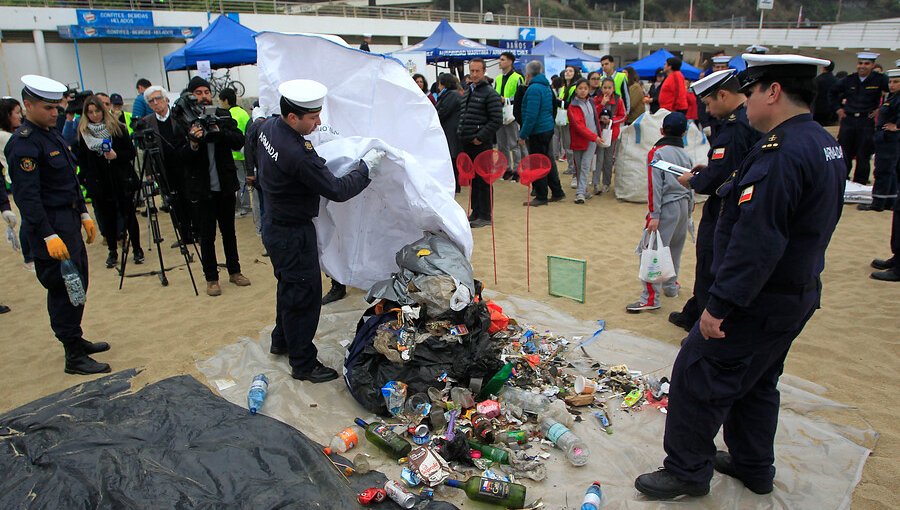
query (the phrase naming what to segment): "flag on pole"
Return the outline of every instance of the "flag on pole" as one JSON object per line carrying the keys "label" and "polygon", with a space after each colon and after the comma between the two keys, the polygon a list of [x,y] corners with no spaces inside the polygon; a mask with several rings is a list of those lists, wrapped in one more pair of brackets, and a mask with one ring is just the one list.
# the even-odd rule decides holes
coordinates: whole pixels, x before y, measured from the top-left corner
{"label": "flag on pole", "polygon": [[693,13],[693,0],[691,0],[689,6],[689,24],[692,23]]}
{"label": "flag on pole", "polygon": [[531,0],[528,0],[527,9],[527,14],[529,18],[533,15],[532,14]]}

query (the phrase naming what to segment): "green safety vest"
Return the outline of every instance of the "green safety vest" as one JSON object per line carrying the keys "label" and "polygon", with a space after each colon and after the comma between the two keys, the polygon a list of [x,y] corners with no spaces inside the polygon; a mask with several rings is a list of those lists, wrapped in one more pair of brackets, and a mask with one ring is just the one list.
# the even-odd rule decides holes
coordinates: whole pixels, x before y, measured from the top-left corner
{"label": "green safety vest", "polygon": [[495,89],[500,96],[505,99],[514,99],[518,85],[525,81],[522,75],[514,71],[512,71],[506,82],[505,86],[502,91],[501,88],[505,75],[502,74],[496,78],[494,83]]}
{"label": "green safety vest", "polygon": [[123,111],[125,122],[128,132],[129,136],[133,134],[133,129],[131,126],[132,113],[127,111]]}
{"label": "green safety vest", "polygon": [[624,85],[627,78],[627,74],[623,72],[616,72],[612,77],[614,84],[615,93],[620,97],[624,97],[624,95],[628,93],[627,89]]}
{"label": "green safety vest", "polygon": [[[234,106],[229,111],[232,117],[237,123],[238,127],[242,133],[245,133],[246,127],[250,119],[249,115],[241,106]],[[245,159],[242,151],[233,151],[234,160],[238,161],[242,161]]]}

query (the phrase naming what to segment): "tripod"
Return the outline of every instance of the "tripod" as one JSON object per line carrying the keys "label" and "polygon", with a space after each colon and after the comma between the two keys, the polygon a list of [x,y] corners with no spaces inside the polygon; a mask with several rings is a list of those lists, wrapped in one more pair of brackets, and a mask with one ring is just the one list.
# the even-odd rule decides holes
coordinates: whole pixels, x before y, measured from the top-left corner
{"label": "tripod", "polygon": [[[141,192],[135,195],[133,208],[143,202],[147,212],[148,228],[151,242],[155,244],[160,269],[131,275],[129,277],[155,275],[159,277],[162,286],[168,286],[169,281],[166,272],[179,266],[165,267],[161,245],[163,241],[156,206],[155,195],[160,193],[163,203],[170,206],[169,214],[172,221],[176,241],[188,271],[195,295],[199,296],[195,280],[191,268],[192,257],[187,246],[181,239],[181,224],[177,215],[182,213],[175,204],[176,192],[170,188],[165,175],[158,134],[151,129],[145,128],[135,132],[135,137],[144,150],[144,161],[140,172]],[[126,230],[123,242],[123,252],[119,270],[120,277],[119,290],[123,287],[128,256],[130,249],[130,240]],[[193,244],[195,253],[198,252],[196,244]]]}

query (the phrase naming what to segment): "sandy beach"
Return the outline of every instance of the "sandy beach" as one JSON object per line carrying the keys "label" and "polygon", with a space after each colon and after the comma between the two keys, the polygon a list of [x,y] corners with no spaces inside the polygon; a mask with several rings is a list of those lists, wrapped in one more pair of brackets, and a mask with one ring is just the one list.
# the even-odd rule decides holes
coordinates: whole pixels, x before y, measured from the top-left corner
{"label": "sandy beach", "polygon": [[[881,437],[866,446],[873,450],[853,497],[853,509],[900,508],[896,482],[900,474],[900,412],[893,401],[900,365],[900,303],[897,298],[900,285],[868,279],[871,259],[889,257],[890,213],[861,212],[847,205],[827,254],[822,305],[793,346],[784,372],[826,387],[826,397],[856,408],[833,418],[850,427],[876,430]],[[664,298],[661,310],[637,315],[625,314],[624,305],[638,298],[637,258],[633,251],[640,236],[647,205],[619,202],[609,193],[576,206],[566,175],[562,180],[569,196],[565,201],[530,210],[531,293],[527,291],[525,263],[525,187],[513,182],[496,182],[494,201],[498,283],[494,284],[491,227],[475,229],[474,273],[490,289],[545,302],[582,320],[604,319],[609,329],[627,330],[677,346],[685,333],[665,320],[671,311],[679,310],[690,294],[695,260],[692,244],[685,248],[680,279],[682,290],[680,298]],[[112,351],[96,356],[117,371],[134,367],[142,370],[135,383],[139,386],[179,374],[191,374],[206,383],[195,364],[243,336],[256,338],[261,329],[274,323],[275,281],[269,260],[264,256],[250,216],[236,220],[243,273],[253,281],[251,287],[239,288],[222,279],[223,296],[207,297],[199,262],[191,265],[201,296],[195,297],[180,254],[168,246],[175,240],[167,217],[162,217],[165,266],[180,266],[171,271],[167,288],[154,276],[127,278],[121,291],[116,271],[104,267],[106,248],[98,242],[88,247],[91,267],[88,302],[83,324],[86,339],[110,341]],[[22,268],[21,257],[4,243],[0,250],[3,281],[0,302],[11,307],[13,312],[0,316],[0,343],[5,353],[0,376],[0,413],[89,379],[63,374],[63,350],[49,329],[45,292],[32,273]],[[547,254],[587,260],[587,295],[585,304],[547,295]],[[158,268],[155,248],[144,243],[147,259],[143,266],[129,265],[129,274]],[[468,202],[468,188],[456,198],[464,208]],[[361,299],[364,291],[353,289],[349,298]],[[146,237],[146,220],[142,218],[142,230]],[[693,214],[699,224],[700,207]]]}

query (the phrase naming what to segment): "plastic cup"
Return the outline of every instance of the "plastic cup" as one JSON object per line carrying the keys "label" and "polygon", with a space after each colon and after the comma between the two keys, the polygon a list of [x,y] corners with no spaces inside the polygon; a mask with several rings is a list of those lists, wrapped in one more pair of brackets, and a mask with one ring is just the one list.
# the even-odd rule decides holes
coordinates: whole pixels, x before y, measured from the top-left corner
{"label": "plastic cup", "polygon": [[591,394],[595,393],[596,389],[596,383],[594,380],[586,378],[583,376],[578,376],[576,379],[574,384],[576,393],[581,394]]}

